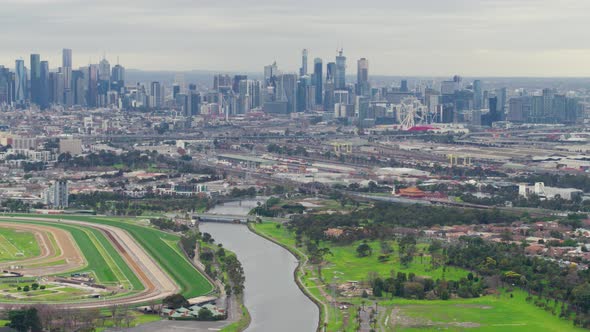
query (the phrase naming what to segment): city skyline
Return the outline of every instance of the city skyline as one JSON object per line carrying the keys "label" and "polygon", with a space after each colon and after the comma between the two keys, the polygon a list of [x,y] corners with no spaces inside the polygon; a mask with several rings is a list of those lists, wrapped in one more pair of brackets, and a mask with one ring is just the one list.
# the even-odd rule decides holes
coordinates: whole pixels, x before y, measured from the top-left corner
{"label": "city skyline", "polygon": [[[376,75],[447,76],[458,72],[465,76],[578,76],[590,76],[586,60],[590,55],[590,46],[584,35],[588,28],[583,15],[590,7],[589,3],[571,0],[563,2],[522,0],[518,1],[495,0],[465,1],[422,1],[418,4],[395,1],[370,1],[361,7],[351,2],[303,2],[279,4],[267,1],[218,3],[211,1],[200,1],[198,5],[184,0],[117,3],[109,0],[98,3],[84,3],[73,0],[7,0],[2,5],[4,27],[0,35],[9,47],[0,52],[0,64],[14,65],[14,59],[27,59],[30,53],[39,53],[54,69],[61,60],[60,48],[73,48],[73,68],[98,62],[104,51],[113,64],[116,57],[130,69],[180,71],[201,70],[243,72],[259,72],[263,66],[275,59],[286,71],[299,72],[301,49],[308,49],[310,58],[334,59],[337,49],[343,48],[348,59],[355,60],[365,57],[371,61],[371,72]],[[559,31],[550,27],[560,25]]]}

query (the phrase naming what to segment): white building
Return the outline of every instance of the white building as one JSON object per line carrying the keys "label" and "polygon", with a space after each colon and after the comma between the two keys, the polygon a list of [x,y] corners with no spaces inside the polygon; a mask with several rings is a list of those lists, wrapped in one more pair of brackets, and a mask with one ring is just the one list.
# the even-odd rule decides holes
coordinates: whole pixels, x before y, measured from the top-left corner
{"label": "white building", "polygon": [[519,184],[519,195],[527,198],[533,194],[541,198],[548,199],[552,199],[559,195],[562,198],[566,200],[571,200],[575,197],[583,195],[583,191],[578,189],[572,188],[566,188],[546,187],[543,182],[537,182],[533,185],[523,184]]}

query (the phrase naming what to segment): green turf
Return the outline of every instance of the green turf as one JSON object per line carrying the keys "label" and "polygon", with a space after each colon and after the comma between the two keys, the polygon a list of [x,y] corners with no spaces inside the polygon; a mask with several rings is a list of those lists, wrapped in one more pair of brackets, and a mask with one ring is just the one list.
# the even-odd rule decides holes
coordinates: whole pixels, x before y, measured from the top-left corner
{"label": "green turf", "polygon": [[[412,318],[415,325],[423,324],[423,326],[410,327],[394,323],[396,331],[418,332],[423,331],[470,331],[516,331],[554,332],[563,331],[585,331],[580,328],[574,328],[571,321],[562,319],[532,304],[525,301],[526,293],[522,291],[515,291],[512,299],[505,293],[499,296],[488,296],[479,298],[444,301],[420,301],[397,299],[379,304],[385,305],[393,303],[388,309],[396,308],[401,310],[400,315]],[[474,323],[473,327],[466,327],[460,323]],[[391,324],[389,329],[394,330]]]}
{"label": "green turf", "polygon": [[34,234],[30,232],[11,229],[9,225],[4,225],[0,222],[0,261],[7,261],[20,260],[40,255],[40,249]]}
{"label": "green turf", "polygon": [[[44,218],[77,220],[108,225],[120,228],[129,232],[133,237],[164,269],[177,283],[180,286],[182,294],[187,297],[194,297],[203,295],[212,292],[214,288],[212,284],[188,261],[188,259],[177,250],[169,245],[170,242],[178,242],[180,237],[176,235],[163,232],[153,228],[141,226],[131,222],[127,222],[123,219],[115,218],[107,218],[83,216],[59,216],[54,215],[50,216],[41,216]],[[28,216],[39,218],[39,215],[30,215]]]}
{"label": "green turf", "polygon": [[[106,238],[103,233],[98,230],[90,228],[56,223],[52,223],[53,227],[63,229],[71,233],[74,239],[84,256],[88,264],[85,268],[73,272],[79,272],[92,271],[100,283],[121,283],[136,290],[141,290],[145,288],[137,277],[127,265],[123,259],[112,245]],[[10,221],[32,224],[39,224],[44,225],[44,223],[15,219]],[[117,269],[117,274],[112,270]]]}
{"label": "green turf", "polygon": [[[442,279],[443,275],[443,268],[432,269],[430,262],[430,258],[427,254],[422,257],[416,256],[411,264],[407,267],[402,266],[399,262],[399,257],[397,254],[397,244],[392,241],[390,243],[394,250],[394,253],[390,255],[390,259],[385,262],[379,262],[378,258],[380,249],[380,245],[378,241],[372,241],[368,243],[372,249],[373,255],[365,257],[358,257],[356,249],[361,242],[359,241],[352,244],[346,245],[338,245],[328,242],[322,242],[319,246],[325,246],[329,248],[332,254],[324,256],[327,264],[322,270],[322,275],[326,283],[352,281],[361,281],[367,279],[369,272],[375,272],[384,277],[388,277],[392,271],[397,272],[413,273],[419,276],[427,276],[436,279]],[[293,232],[291,232],[284,227],[277,228],[276,223],[267,222],[260,224],[255,224],[254,227],[259,231],[291,247],[295,247],[295,237]],[[458,280],[461,278],[466,277],[468,272],[463,269],[447,266],[443,276],[448,280]],[[426,253],[427,244],[417,244],[418,250]]]}

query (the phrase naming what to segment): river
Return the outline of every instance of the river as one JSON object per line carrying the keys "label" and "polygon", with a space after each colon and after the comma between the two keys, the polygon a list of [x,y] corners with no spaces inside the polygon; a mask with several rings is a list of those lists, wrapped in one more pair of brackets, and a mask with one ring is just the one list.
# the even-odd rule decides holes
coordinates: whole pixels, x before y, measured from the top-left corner
{"label": "river", "polygon": [[[222,243],[224,247],[236,253],[243,266],[246,278],[244,300],[252,318],[251,326],[245,331],[252,332],[311,332],[316,330],[319,315],[317,306],[303,294],[297,286],[293,279],[293,272],[297,266],[297,259],[283,248],[249,231],[246,225],[214,223],[201,223],[200,228],[201,232],[209,232],[217,243]],[[239,215],[246,215],[250,209],[256,205],[256,200],[220,204],[207,213]]]}

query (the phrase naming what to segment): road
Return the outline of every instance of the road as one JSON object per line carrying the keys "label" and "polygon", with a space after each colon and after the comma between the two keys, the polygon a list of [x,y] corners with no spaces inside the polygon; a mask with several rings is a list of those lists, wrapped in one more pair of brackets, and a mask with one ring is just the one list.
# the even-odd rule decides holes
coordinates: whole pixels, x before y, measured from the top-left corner
{"label": "road", "polygon": [[108,329],[104,332],[126,331],[124,332],[163,332],[176,331],[199,332],[206,332],[219,331],[230,322],[224,321],[211,322],[203,321],[182,321],[164,320],[155,322],[143,324],[137,327],[129,328]]}

